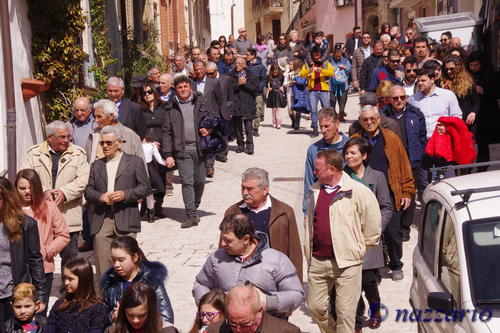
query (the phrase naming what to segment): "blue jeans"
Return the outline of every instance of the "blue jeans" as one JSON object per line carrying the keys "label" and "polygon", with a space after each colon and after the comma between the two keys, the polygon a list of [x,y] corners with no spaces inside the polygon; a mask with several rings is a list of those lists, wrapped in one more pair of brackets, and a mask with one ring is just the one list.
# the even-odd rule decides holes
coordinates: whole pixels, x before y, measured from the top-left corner
{"label": "blue jeans", "polygon": [[309,97],[311,113],[311,127],[317,129],[318,127],[318,100],[320,101],[323,108],[325,107],[329,107],[330,105],[330,95],[328,91],[316,91],[312,90],[314,91],[309,91]]}

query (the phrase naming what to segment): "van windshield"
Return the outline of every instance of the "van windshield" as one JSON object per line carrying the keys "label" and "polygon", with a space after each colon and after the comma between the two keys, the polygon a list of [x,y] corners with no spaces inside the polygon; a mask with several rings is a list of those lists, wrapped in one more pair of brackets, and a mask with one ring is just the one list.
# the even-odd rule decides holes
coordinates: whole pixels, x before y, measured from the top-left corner
{"label": "van windshield", "polygon": [[482,308],[494,305],[500,306],[500,217],[483,221],[471,221],[464,224],[464,231],[465,251],[468,264],[472,295],[474,302]]}

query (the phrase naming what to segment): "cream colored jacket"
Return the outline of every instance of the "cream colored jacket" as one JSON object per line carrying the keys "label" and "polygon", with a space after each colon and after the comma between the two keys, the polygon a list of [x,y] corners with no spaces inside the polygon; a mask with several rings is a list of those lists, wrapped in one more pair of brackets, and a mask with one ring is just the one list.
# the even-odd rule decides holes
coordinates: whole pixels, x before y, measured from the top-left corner
{"label": "cream colored jacket", "polygon": [[42,144],[31,147],[27,152],[24,160],[22,164],[22,169],[29,168],[34,169],[40,177],[42,185],[44,191],[54,188],[59,189],[64,193],[66,200],[58,206],[64,218],[68,225],[70,233],[82,230],[82,200],[83,192],[88,182],[89,174],[89,167],[86,154],[83,148],[70,143],[69,147],[61,156],[59,160],[58,172],[55,187],[52,186],[52,176],[51,172],[52,166],[52,161],[48,147],[48,142],[44,141]]}
{"label": "cream colored jacket", "polygon": [[[339,268],[344,268],[362,263],[365,251],[377,245],[380,239],[381,233],[381,215],[378,202],[372,191],[366,186],[352,179],[343,171],[342,180],[342,185],[339,191],[335,196],[330,206],[330,227],[335,258]],[[311,261],[313,236],[313,224],[315,207],[320,190],[320,185],[316,183],[311,186],[307,196],[307,207],[305,219],[305,226],[304,249],[307,262],[309,267]]]}

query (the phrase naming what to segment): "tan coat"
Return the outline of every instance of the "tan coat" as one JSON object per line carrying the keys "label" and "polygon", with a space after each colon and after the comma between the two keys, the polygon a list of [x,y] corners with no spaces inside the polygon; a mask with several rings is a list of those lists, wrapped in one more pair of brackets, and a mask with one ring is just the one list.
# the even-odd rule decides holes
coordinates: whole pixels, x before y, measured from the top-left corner
{"label": "tan coat", "polygon": [[[398,212],[401,208],[401,205],[400,205],[402,198],[412,199],[416,192],[415,183],[411,167],[406,150],[399,136],[392,131],[381,127],[380,129],[385,141],[385,145],[384,150],[389,164],[387,173],[388,175],[388,183],[395,200],[395,207]],[[356,133],[350,137],[353,138],[357,138],[361,137],[361,133]]]}
{"label": "tan coat", "polygon": [[58,206],[64,218],[68,225],[70,233],[82,230],[82,198],[84,189],[88,182],[89,174],[89,166],[85,152],[81,147],[70,143],[69,147],[60,157],[57,177],[55,187],[52,186],[52,161],[48,147],[48,142],[44,141],[42,144],[31,147],[27,152],[21,168],[23,169],[28,168],[34,169],[40,177],[42,185],[43,191],[49,190],[53,188],[61,190],[65,196],[65,201]]}
{"label": "tan coat", "polygon": [[[366,250],[372,248],[378,244],[381,236],[381,214],[378,202],[372,191],[365,185],[350,178],[348,174],[343,171],[342,178],[342,184],[340,190],[335,196],[330,206],[329,212],[330,218],[330,226],[334,255],[339,268],[345,268],[356,265],[361,264]],[[311,261],[312,253],[313,231],[314,212],[320,189],[319,183],[316,183],[311,186],[307,196],[307,208],[305,218],[305,224],[304,247],[306,259],[309,266]]]}
{"label": "tan coat", "polygon": [[[278,200],[271,196],[271,213],[269,221],[269,231],[270,247],[287,255],[296,268],[298,277],[302,283],[303,280],[303,259],[297,225],[293,209],[288,205]],[[227,209],[223,217],[233,214],[241,214],[242,212],[240,206],[244,201],[240,201]]]}

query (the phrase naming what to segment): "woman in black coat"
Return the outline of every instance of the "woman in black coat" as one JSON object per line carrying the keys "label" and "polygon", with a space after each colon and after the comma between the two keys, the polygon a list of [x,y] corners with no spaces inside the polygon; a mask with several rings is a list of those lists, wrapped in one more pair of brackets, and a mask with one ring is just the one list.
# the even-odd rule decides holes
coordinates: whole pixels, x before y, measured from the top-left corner
{"label": "woman in black coat", "polygon": [[286,59],[286,62],[288,62],[292,59],[293,53],[285,34],[280,34],[278,44],[275,49],[273,57],[270,62],[270,64],[278,64],[279,59]]}
{"label": "woman in black coat", "polygon": [[[40,244],[37,223],[35,220],[23,214],[19,197],[9,180],[1,176],[0,181],[0,227],[0,325],[2,328],[5,321],[13,317],[10,303],[13,287],[20,283],[33,283],[36,287],[38,298],[43,299],[46,293],[46,284],[42,257],[40,253]],[[42,304],[38,310],[40,312],[46,308],[47,304]]]}

